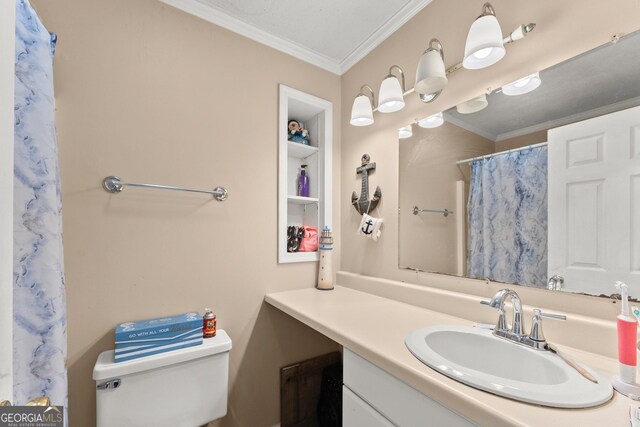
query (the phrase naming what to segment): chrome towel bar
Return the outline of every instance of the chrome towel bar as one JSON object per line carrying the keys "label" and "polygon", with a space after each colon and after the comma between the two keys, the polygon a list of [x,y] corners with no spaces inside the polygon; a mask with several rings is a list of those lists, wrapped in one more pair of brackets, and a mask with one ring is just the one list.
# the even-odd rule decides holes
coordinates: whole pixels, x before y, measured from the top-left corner
{"label": "chrome towel bar", "polygon": [[447,209],[441,210],[421,209],[420,209],[416,206],[414,206],[412,210],[413,214],[417,215],[422,212],[437,213],[443,214],[444,218],[454,214],[454,212]]}
{"label": "chrome towel bar", "polygon": [[219,201],[225,201],[228,197],[228,191],[223,187],[217,187],[212,190],[202,190],[179,187],[144,183],[134,183],[122,182],[120,178],[116,176],[107,176],[103,181],[103,187],[107,192],[114,193],[118,193],[122,191],[125,186],[150,188],[159,189],[180,191],[202,193],[211,194],[213,198]]}

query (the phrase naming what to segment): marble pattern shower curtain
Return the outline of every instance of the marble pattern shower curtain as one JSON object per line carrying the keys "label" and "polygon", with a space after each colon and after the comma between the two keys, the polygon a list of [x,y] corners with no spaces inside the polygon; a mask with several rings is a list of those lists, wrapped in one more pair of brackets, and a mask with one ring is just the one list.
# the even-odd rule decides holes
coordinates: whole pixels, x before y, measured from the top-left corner
{"label": "marble pattern shower curtain", "polygon": [[497,155],[488,159],[474,161],[471,165],[471,175],[470,194],[468,202],[468,246],[467,261],[469,277],[482,279],[487,278],[494,281],[523,284],[538,287],[547,287],[547,147],[536,147],[515,152]]}
{"label": "marble pattern shower curtain", "polygon": [[14,233],[14,323],[13,339],[14,365],[14,402],[21,405],[38,396],[48,396],[53,404],[66,406],[67,390],[66,353],[67,349],[66,324],[66,308],[64,280],[61,216],[60,181],[54,118],[54,100],[52,67],[55,39],[45,28],[27,0],[16,0],[15,96]]}

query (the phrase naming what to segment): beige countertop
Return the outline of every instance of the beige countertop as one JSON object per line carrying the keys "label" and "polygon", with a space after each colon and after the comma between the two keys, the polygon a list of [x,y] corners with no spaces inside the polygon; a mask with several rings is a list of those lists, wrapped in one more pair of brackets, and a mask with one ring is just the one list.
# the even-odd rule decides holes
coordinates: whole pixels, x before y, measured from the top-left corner
{"label": "beige countertop", "polygon": [[[472,388],[457,382],[429,368],[413,356],[404,345],[404,337],[413,330],[433,325],[470,325],[474,322],[427,309],[337,285],[331,292],[308,289],[266,294],[265,301],[351,350],[428,396],[480,425],[493,427],[504,426],[629,426],[629,407],[633,401],[617,393],[607,404],[585,409],[556,409],[521,403]],[[617,371],[617,360],[559,345],[561,349],[608,377],[612,377]]]}

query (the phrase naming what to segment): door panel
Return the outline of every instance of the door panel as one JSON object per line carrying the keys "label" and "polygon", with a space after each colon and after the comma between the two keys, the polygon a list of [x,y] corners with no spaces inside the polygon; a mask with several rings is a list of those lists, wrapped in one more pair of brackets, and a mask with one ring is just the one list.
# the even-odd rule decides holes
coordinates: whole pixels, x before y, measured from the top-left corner
{"label": "door panel", "polygon": [[[596,180],[592,181],[580,182],[566,184],[567,232],[566,253],[567,267],[602,268],[604,252],[603,237],[604,232],[602,219],[604,214],[603,197],[604,180]],[[583,233],[582,230],[593,230],[593,232]]]}

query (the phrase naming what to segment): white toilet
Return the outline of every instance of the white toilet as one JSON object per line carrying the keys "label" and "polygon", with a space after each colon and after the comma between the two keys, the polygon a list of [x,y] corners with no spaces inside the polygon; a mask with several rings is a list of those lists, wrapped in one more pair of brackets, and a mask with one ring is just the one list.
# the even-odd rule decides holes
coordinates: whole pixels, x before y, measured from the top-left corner
{"label": "white toilet", "polygon": [[99,356],[93,370],[93,378],[96,382],[97,427],[136,427],[140,426],[167,427],[198,427],[226,415],[227,409],[229,352],[232,346],[231,340],[224,330],[218,330],[216,336],[205,340],[201,345],[127,361],[115,363],[113,350],[103,352]]}

